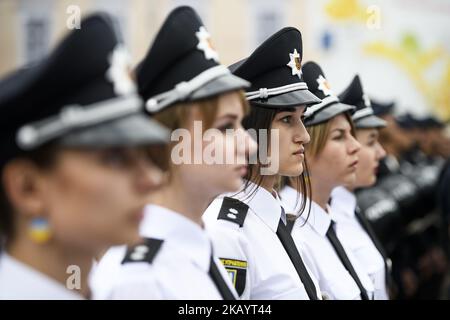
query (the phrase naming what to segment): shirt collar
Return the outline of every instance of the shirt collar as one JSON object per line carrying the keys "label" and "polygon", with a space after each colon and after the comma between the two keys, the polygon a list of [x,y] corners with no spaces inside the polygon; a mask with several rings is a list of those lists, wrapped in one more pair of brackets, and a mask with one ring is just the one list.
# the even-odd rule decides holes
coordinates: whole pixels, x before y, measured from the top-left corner
{"label": "shirt collar", "polygon": [[[311,210],[309,215],[303,213],[299,218],[302,226],[307,218],[306,223],[312,227],[316,232],[322,236],[325,236],[331,223],[331,219],[335,221],[335,217],[333,211],[327,203],[327,211],[326,211],[316,203],[307,198],[303,201],[305,201],[305,208],[309,208],[311,205]],[[280,193],[283,203],[288,213],[294,212],[294,214],[298,212],[301,199],[302,195],[298,193],[295,189],[289,186],[285,186]]]}
{"label": "shirt collar", "polygon": [[269,228],[275,232],[277,231],[280,219],[286,224],[286,216],[277,192],[273,189],[273,194],[264,188],[259,186],[249,181],[246,189],[236,195],[235,197],[248,205],[250,210],[260,218]]}
{"label": "shirt collar", "polygon": [[144,218],[141,224],[141,235],[145,237],[152,237],[163,240],[172,246],[176,247],[181,252],[189,258],[196,265],[206,272],[210,271],[209,270],[212,253],[212,245],[205,229],[181,214],[166,208],[154,204],[146,206],[145,211]]}
{"label": "shirt collar", "polygon": [[[10,297],[14,299],[37,299],[80,300],[85,299],[84,297],[75,291],[67,289],[64,285],[51,278],[45,274],[40,272],[5,253],[0,256],[0,281],[2,284],[0,287],[0,296]],[[2,292],[2,287],[6,291]]]}
{"label": "shirt collar", "polygon": [[334,188],[331,194],[331,207],[334,209],[335,213],[342,213],[348,216],[352,217],[354,216],[357,203],[356,196],[346,188],[342,186]]}
{"label": "shirt collar", "polygon": [[[311,211],[306,223],[312,227],[320,236],[325,236],[331,223],[332,217],[331,208],[327,204],[327,212],[315,202],[308,199],[306,203],[308,206],[310,201],[311,205]],[[305,222],[305,217],[303,215],[299,218]]]}
{"label": "shirt collar", "polygon": [[299,210],[299,206],[301,203],[301,195],[293,188],[289,186],[285,186],[280,192],[280,196],[282,201],[282,203],[286,211],[286,213],[291,214],[297,215],[297,214]]}

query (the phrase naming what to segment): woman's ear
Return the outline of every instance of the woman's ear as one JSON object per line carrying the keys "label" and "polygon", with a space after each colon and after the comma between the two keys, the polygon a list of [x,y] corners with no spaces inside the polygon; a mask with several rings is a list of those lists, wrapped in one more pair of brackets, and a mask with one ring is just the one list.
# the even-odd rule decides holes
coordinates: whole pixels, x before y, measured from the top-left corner
{"label": "woman's ear", "polygon": [[2,180],[6,195],[10,203],[13,210],[18,213],[25,215],[29,218],[41,217],[44,211],[44,202],[45,180],[40,170],[34,164],[27,160],[21,159],[17,159],[6,165],[3,170]]}

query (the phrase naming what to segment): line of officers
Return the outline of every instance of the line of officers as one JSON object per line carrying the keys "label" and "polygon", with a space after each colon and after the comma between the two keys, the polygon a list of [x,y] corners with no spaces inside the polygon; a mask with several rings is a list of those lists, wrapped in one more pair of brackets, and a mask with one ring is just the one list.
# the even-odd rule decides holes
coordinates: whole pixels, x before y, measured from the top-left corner
{"label": "line of officers", "polygon": [[417,118],[408,113],[394,117],[395,103],[382,104],[375,102],[372,105],[376,114],[388,122],[388,126],[380,132],[380,142],[387,151],[387,156],[380,161],[377,183],[372,187],[357,191],[358,204],[365,213],[393,263],[393,277],[397,299],[449,299],[448,274],[449,240],[449,154],[449,141],[445,131],[445,124],[433,117]]}
{"label": "line of officers", "polygon": [[[256,48],[250,56],[228,67],[221,65],[207,29],[193,8],[182,6],[170,12],[142,61],[132,71],[125,47],[111,17],[100,13],[84,18],[79,29],[73,31],[42,61],[15,71],[0,81],[0,164],[1,172],[0,201],[0,299],[234,299],[365,300],[429,296],[443,280],[447,261],[442,240],[444,224],[448,233],[448,169],[449,145],[441,123],[433,119],[418,120],[409,115],[393,118],[393,106],[370,101],[357,74],[342,94],[335,94],[320,65],[311,61],[304,64],[301,31],[291,27],[281,29]],[[194,147],[190,138],[182,137],[188,148],[181,151],[171,132],[186,132],[194,136],[196,121],[202,121],[201,134],[212,128],[214,138]],[[200,151],[202,155],[222,155],[227,161],[193,163],[188,154]],[[270,134],[251,136],[252,129]]]}

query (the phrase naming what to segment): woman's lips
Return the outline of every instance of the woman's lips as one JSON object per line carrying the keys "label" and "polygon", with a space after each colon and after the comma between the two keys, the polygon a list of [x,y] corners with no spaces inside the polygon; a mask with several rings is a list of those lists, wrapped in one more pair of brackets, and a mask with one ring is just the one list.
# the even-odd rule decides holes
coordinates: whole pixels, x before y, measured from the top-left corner
{"label": "woman's lips", "polygon": [[356,160],[350,164],[349,167],[351,169],[356,169],[358,162],[358,160]]}
{"label": "woman's lips", "polygon": [[295,156],[302,158],[304,157],[304,148],[301,148],[296,151],[292,153]]}

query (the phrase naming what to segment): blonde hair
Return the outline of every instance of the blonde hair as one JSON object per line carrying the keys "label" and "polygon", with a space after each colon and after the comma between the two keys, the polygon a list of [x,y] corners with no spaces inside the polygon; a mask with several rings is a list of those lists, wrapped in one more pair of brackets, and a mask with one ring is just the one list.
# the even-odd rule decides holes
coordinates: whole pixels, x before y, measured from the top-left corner
{"label": "blonde hair", "polygon": [[[316,125],[308,126],[306,128],[310,136],[310,142],[305,146],[305,150],[308,155],[312,158],[319,156],[325,147],[330,133],[330,127],[332,118],[324,122]],[[351,134],[356,137],[355,127],[350,115],[347,111],[344,115],[348,121],[351,127]]]}

